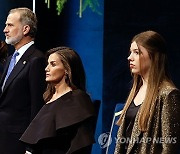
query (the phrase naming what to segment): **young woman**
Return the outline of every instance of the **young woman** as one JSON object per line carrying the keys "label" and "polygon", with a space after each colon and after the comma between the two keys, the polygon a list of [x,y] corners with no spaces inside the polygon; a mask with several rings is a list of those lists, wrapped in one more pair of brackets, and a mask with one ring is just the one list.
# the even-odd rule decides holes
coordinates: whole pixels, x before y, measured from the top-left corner
{"label": "young woman", "polygon": [[92,121],[93,123],[94,112],[93,105],[89,96],[85,90],[85,74],[83,66],[81,60],[79,56],[76,52],[71,49],[67,47],[58,47],[52,49],[48,51],[48,64],[45,70],[46,72],[46,80],[48,84],[46,92],[44,94],[44,99],[46,103],[39,112],[22,136],[20,140],[28,144],[27,152],[34,154],[69,154],[73,153],[82,154],[87,154],[91,152],[91,146],[94,142],[93,127]]}
{"label": "young woman", "polygon": [[152,31],[146,31],[136,35],[132,40],[130,50],[130,54],[128,58],[130,68],[133,78],[133,83],[132,88],[128,97],[126,103],[119,120],[117,123],[120,125],[117,135],[117,139],[115,151],[115,154],[177,154],[180,146],[180,118],[179,114],[180,110],[180,92],[175,86],[169,77],[167,70],[167,66],[166,47],[165,41],[161,35],[156,32]]}

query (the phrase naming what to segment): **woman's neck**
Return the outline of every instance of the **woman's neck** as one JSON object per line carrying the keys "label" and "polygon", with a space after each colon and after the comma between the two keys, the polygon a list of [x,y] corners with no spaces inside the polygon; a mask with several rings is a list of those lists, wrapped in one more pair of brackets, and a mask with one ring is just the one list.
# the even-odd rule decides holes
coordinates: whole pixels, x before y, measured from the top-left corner
{"label": "woman's neck", "polygon": [[72,88],[70,87],[65,83],[61,84],[59,84],[55,85],[55,92],[49,102],[46,103],[49,103],[57,99],[70,91],[72,91]]}
{"label": "woman's neck", "polygon": [[70,91],[72,91],[72,88],[70,87],[64,82],[65,83],[62,83],[55,85],[55,94],[58,95],[62,95]]}

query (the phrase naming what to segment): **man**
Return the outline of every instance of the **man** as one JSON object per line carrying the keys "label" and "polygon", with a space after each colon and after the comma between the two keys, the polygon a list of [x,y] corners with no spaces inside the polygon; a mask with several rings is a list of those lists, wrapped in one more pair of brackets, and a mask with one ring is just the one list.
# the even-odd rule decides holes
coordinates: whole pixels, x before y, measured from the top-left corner
{"label": "man", "polygon": [[[34,42],[35,36],[37,29],[37,21],[36,16],[30,9],[26,8],[18,8],[10,10],[5,26],[4,31],[6,38],[6,43],[13,45],[16,51],[16,56],[9,57],[9,58],[3,72],[1,81],[0,82],[0,129],[0,154],[25,154],[25,148],[23,144],[19,140],[19,139],[31,121],[35,116],[44,103],[43,98],[43,93],[45,90],[46,85],[45,82],[45,59],[44,54],[35,48]],[[12,61],[16,63],[12,64]],[[16,65],[13,67],[11,66]]]}

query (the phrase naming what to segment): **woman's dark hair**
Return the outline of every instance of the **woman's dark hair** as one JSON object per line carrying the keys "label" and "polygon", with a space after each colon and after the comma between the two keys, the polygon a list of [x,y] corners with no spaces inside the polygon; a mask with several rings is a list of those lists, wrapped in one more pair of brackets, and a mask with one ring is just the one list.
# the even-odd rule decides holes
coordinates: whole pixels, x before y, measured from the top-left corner
{"label": "woman's dark hair", "polygon": [[3,64],[6,60],[8,56],[8,46],[4,41],[0,41],[0,63],[2,63]]}
{"label": "woman's dark hair", "polygon": [[[59,56],[62,62],[67,73],[66,74],[66,82],[70,88],[71,87],[73,89],[80,89],[84,91],[86,91],[86,80],[84,68],[80,57],[77,52],[76,52],[72,49],[68,47],[55,47],[57,48],[53,48],[47,51],[47,59],[51,54],[55,53]],[[48,83],[46,91],[44,94],[44,98],[46,102],[50,100],[55,91],[54,87],[49,83]]]}

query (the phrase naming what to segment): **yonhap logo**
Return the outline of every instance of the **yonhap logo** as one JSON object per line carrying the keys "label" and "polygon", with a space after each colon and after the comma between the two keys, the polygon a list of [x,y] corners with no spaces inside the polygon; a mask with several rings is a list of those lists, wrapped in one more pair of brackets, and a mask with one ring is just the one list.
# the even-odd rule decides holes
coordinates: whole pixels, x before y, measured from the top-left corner
{"label": "yonhap logo", "polygon": [[105,148],[109,146],[112,142],[112,138],[110,137],[109,139],[109,134],[110,136],[109,132],[105,132],[107,133],[102,133],[98,138],[98,142],[101,148]]}

